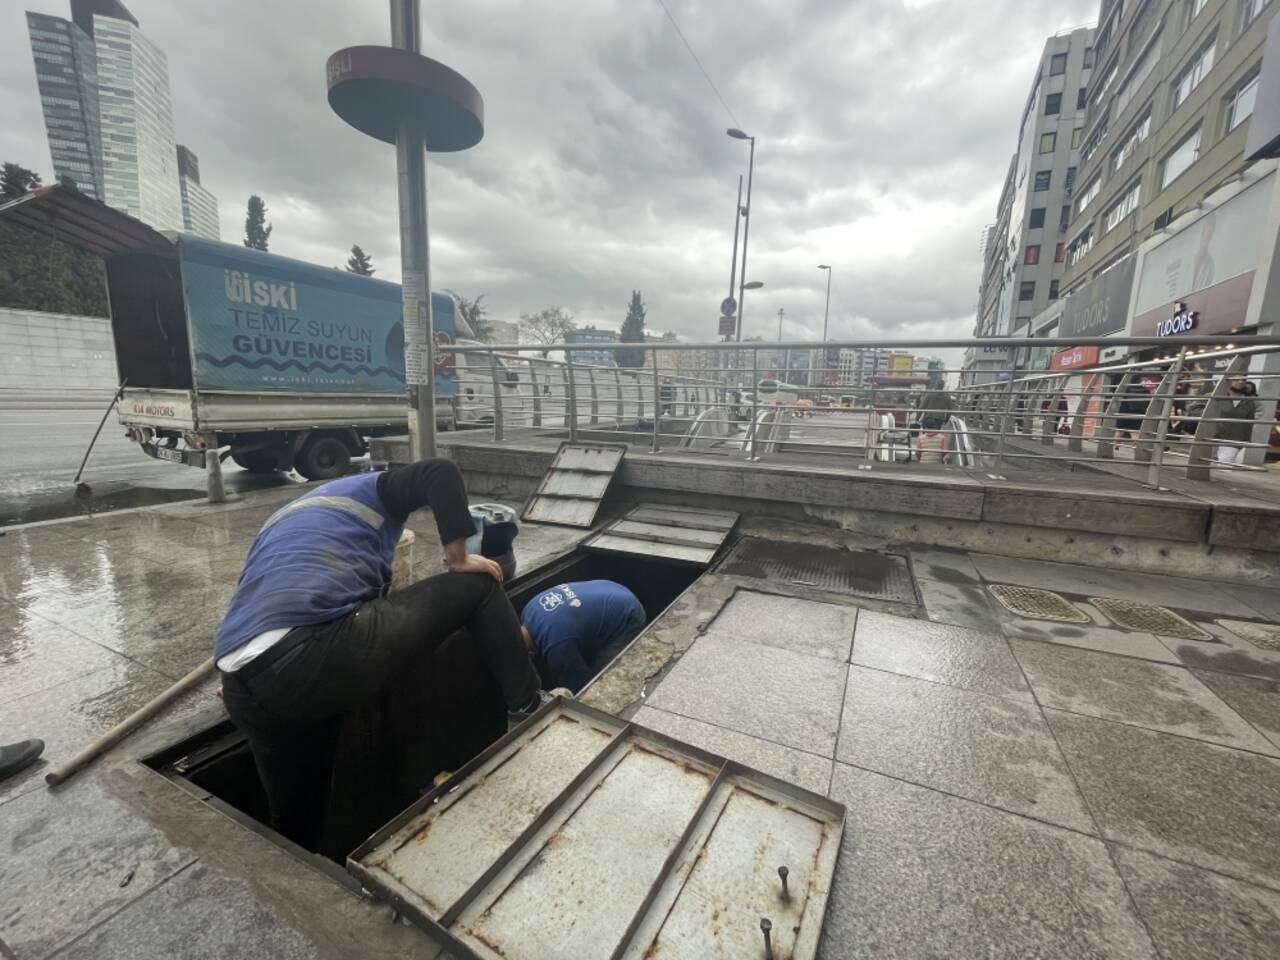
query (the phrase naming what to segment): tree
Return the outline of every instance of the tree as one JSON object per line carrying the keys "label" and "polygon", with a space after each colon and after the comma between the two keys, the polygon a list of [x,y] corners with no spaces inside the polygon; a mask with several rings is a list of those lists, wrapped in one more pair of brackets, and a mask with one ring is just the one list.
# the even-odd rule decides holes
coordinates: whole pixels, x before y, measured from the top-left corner
{"label": "tree", "polygon": [[266,221],[267,208],[259,195],[252,195],[248,201],[245,225],[245,237],[243,243],[246,247],[265,251],[269,249],[268,241],[273,228]]}
{"label": "tree", "polygon": [[[624,343],[645,343],[645,332],[646,309],[642,300],[640,291],[634,289],[626,316],[620,329],[619,340]],[[620,367],[638,368],[644,366],[644,350],[618,350],[617,362]]]}
{"label": "tree", "polygon": [[362,276],[373,276],[375,271],[372,265],[372,260],[362,249],[359,245],[353,245],[347,264],[347,271]]}
{"label": "tree", "polygon": [[[562,342],[575,330],[574,317],[558,306],[552,306],[533,314],[522,314],[520,318],[520,328],[522,334],[538,344],[552,344]],[[542,350],[543,358],[548,356],[550,350]]]}
{"label": "tree", "polygon": [[15,199],[41,186],[41,178],[37,173],[16,163],[5,162],[0,170],[0,200],[6,200]]}
{"label": "tree", "polygon": [[446,290],[455,300],[458,313],[461,319],[470,327],[475,339],[481,342],[492,342],[492,332],[487,320],[487,310],[483,304],[486,294],[481,294],[473,299],[469,299],[451,290]]}
{"label": "tree", "polygon": [[69,245],[52,231],[36,230],[0,217],[0,307],[98,317],[108,316],[105,272],[100,258]]}

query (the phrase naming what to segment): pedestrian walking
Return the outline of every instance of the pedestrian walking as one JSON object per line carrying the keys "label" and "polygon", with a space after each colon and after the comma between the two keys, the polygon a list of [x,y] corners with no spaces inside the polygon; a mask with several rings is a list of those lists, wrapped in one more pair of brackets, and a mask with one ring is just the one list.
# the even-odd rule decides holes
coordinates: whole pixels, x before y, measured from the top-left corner
{"label": "pedestrian walking", "polygon": [[1220,415],[1222,421],[1217,425],[1216,436],[1218,443],[1214,458],[1219,464],[1232,465],[1239,464],[1245,448],[1239,445],[1249,442],[1257,409],[1256,386],[1242,376],[1232,376],[1229,381],[1228,388],[1233,402]]}

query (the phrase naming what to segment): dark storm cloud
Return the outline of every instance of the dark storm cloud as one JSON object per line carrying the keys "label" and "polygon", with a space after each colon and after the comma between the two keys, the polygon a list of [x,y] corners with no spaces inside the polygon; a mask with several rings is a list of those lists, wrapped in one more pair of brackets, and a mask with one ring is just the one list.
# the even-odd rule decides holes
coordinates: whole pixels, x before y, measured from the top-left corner
{"label": "dark storm cloud", "polygon": [[[1093,18],[1097,0],[851,0],[667,2],[744,128],[758,136],[749,271],[767,287],[749,298],[746,333],[776,337],[778,307],[786,308],[786,337],[818,336],[825,289],[819,261],[835,265],[831,326],[833,336],[955,336],[969,333],[977,283],[979,229],[991,218],[1035,64],[1048,34]],[[652,327],[697,340],[713,336],[715,307],[727,288],[735,185],[746,164],[746,145],[723,136],[730,121],[653,0],[596,0],[588,4],[472,0],[424,3],[426,50],[475,82],[486,100],[486,139],[471,152],[433,158],[429,168],[434,286],[487,295],[496,315],[510,319],[549,304],[562,304],[585,322],[617,326],[633,288],[643,290]],[[355,241],[373,253],[382,276],[399,277],[393,150],[346,127],[326,106],[323,67],[328,54],[345,45],[388,42],[387,5],[383,0],[224,0],[216,5],[136,0],[130,4],[146,33],[168,53],[178,138],[200,155],[203,180],[220,199],[224,239],[239,240],[248,193],[264,195],[275,227],[272,250],[322,263],[340,264]],[[0,16],[0,128],[5,130],[3,157],[50,171],[21,4],[7,4]],[[31,0],[31,8],[67,16],[67,0]]]}

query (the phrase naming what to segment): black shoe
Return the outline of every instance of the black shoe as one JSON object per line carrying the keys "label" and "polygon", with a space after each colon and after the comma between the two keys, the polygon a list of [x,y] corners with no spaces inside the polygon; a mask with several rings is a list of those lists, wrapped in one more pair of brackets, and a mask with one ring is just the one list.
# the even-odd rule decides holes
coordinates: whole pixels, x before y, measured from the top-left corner
{"label": "black shoe", "polygon": [[0,745],[0,781],[17,773],[36,761],[41,755],[45,746],[43,741],[39,739],[31,739],[8,745]]}
{"label": "black shoe", "polygon": [[558,697],[571,697],[572,693],[566,688],[557,688],[551,691],[540,690],[525,708],[516,710],[508,709],[508,731],[512,730],[530,717],[544,704]]}

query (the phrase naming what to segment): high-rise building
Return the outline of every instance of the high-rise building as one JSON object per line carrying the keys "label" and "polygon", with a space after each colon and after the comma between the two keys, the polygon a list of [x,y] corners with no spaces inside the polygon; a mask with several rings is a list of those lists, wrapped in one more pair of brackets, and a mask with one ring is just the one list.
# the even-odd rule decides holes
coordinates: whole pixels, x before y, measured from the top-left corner
{"label": "high-rise building", "polygon": [[130,21],[94,15],[94,33],[98,65],[100,122],[102,131],[105,202],[159,229],[182,230],[183,222],[166,55]]}
{"label": "high-rise building", "polygon": [[27,12],[28,30],[54,173],[57,178],[70,178],[82,192],[99,200],[103,197],[102,148],[99,121],[96,53],[92,38],[73,22],[49,15]]}
{"label": "high-rise building", "polygon": [[[977,337],[1012,336],[1027,329],[1032,318],[1059,297],[1065,257],[1065,242],[1078,175],[1088,85],[1094,62],[1094,29],[1078,28],[1050,37],[1045,44],[1021,118],[1016,150],[1005,178],[998,205],[995,228],[983,240],[984,259],[975,329]],[[965,356],[966,371],[1008,362],[971,351]]]}
{"label": "high-rise building", "polygon": [[28,25],[55,175],[72,177],[81,190],[160,229],[184,229],[183,193],[179,178],[166,56],[140,31],[138,22],[119,0],[71,0],[72,20],[28,12]]}
{"label": "high-rise building", "polygon": [[215,240],[220,239],[220,230],[217,201],[215,197],[200,184],[198,157],[183,145],[177,145],[177,161],[184,231]]}
{"label": "high-rise building", "polygon": [[1102,0],[1095,48],[1096,64],[1089,99],[1067,245],[1063,292],[1074,291],[1103,274],[1246,167],[1244,145],[1258,90],[1267,26],[1280,7],[1265,0]]}

